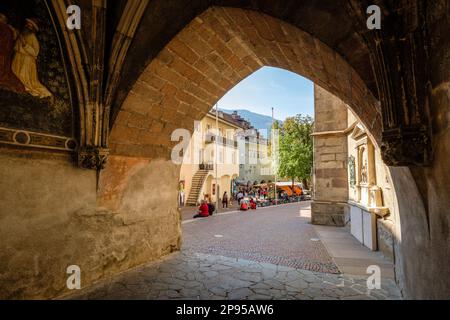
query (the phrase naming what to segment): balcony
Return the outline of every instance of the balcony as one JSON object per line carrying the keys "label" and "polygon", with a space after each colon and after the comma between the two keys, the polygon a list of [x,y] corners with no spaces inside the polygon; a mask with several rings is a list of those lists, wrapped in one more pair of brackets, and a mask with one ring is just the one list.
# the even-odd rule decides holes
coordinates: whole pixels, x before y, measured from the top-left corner
{"label": "balcony", "polygon": [[[225,137],[218,137],[218,141],[219,145],[228,146],[236,148],[238,147],[238,142],[234,140],[230,139],[228,139]],[[214,143],[216,140],[216,135],[215,135],[211,133],[207,133],[206,135],[205,133],[205,144],[207,144]]]}
{"label": "balcony", "polygon": [[215,141],[216,137],[215,135],[211,133],[207,133],[206,135],[205,133],[205,143],[207,144],[216,142]]}
{"label": "balcony", "polygon": [[206,164],[205,163],[201,163],[200,165],[199,163],[199,170],[204,170],[213,171],[214,169],[214,164],[210,163]]}

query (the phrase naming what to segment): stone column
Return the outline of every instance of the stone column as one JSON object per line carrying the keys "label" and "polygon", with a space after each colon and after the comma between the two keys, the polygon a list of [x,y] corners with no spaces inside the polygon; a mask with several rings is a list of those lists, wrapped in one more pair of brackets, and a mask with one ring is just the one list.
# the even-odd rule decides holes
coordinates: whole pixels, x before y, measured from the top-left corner
{"label": "stone column", "polygon": [[347,158],[347,143],[346,130],[348,126],[347,119],[347,105],[341,100],[327,91],[316,85],[315,86],[315,113],[314,146],[314,187],[311,217],[313,224],[343,226],[348,220],[348,209],[347,205],[348,193]]}

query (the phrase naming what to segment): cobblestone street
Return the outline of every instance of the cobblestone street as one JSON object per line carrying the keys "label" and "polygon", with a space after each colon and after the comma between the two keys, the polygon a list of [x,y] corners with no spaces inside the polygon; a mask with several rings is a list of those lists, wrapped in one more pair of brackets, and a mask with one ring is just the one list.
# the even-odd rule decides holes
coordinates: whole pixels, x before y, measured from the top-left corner
{"label": "cobblestone street", "polygon": [[309,201],[272,207],[266,207],[244,212],[232,213],[221,215],[195,221],[185,221],[183,228],[183,250],[208,254],[225,256],[275,264],[318,272],[339,273],[338,269],[327,252],[323,244],[317,239],[317,235],[308,218],[299,216],[299,209],[309,207]]}
{"label": "cobblestone street", "polygon": [[71,298],[84,299],[272,299],[401,299],[393,279],[381,278],[381,289],[368,290],[366,284],[367,276],[342,275],[306,218],[300,217],[299,210],[308,206],[308,202],[255,210],[250,212],[228,213],[200,220],[192,221],[188,220],[183,223],[183,236],[184,242],[182,252],[173,254],[160,261],[126,272],[117,277],[97,284],[80,292]]}

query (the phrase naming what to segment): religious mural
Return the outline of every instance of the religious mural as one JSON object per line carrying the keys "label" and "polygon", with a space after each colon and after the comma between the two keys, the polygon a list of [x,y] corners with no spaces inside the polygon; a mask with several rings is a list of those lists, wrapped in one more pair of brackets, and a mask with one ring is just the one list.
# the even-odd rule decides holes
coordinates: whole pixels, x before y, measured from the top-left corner
{"label": "religious mural", "polygon": [[33,132],[71,137],[75,136],[71,89],[68,80],[69,72],[64,63],[62,52],[64,45],[59,41],[57,32],[51,18],[46,2],[42,0],[1,0],[0,6],[0,127],[11,129],[20,129]]}

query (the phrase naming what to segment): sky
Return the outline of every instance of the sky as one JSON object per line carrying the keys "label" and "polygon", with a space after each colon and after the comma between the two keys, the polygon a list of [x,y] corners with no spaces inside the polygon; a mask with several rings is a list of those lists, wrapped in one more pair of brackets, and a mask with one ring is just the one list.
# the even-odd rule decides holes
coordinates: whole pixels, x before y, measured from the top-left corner
{"label": "sky", "polygon": [[313,82],[295,73],[282,69],[270,67],[263,67],[240,82],[218,101],[219,108],[226,109],[246,109],[250,111],[266,115],[271,116],[271,108],[274,107],[274,118],[284,121],[286,117],[293,116],[299,113],[313,117],[314,113],[314,101]]}

